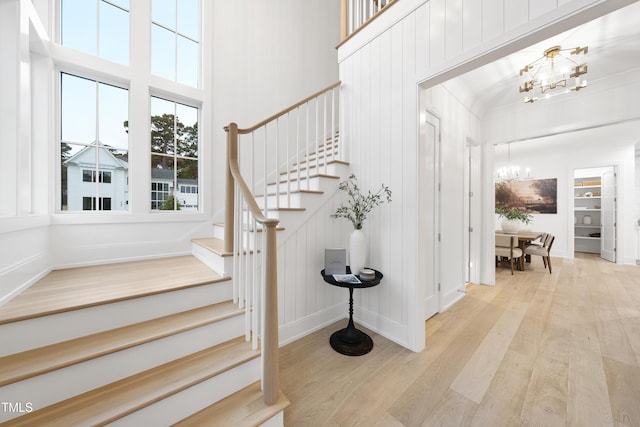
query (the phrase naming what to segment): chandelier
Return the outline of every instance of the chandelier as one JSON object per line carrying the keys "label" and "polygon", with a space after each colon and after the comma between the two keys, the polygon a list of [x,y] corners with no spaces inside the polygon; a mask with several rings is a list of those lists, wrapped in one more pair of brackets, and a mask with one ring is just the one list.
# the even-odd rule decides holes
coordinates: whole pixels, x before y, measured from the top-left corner
{"label": "chandelier", "polygon": [[[554,46],[544,51],[543,56],[520,70],[520,76],[519,91],[527,93],[524,99],[524,103],[532,103],[542,97],[547,98],[562,93],[567,93],[571,91],[577,91],[587,86],[587,81],[582,76],[587,73],[587,65],[583,60],[588,51],[588,46],[563,49],[559,46]],[[574,79],[573,84],[570,79]]]}
{"label": "chandelier", "polygon": [[496,182],[510,182],[515,181],[526,180],[531,179],[531,169],[527,167],[521,175],[520,166],[514,165],[511,164],[510,147],[511,143],[507,143],[508,155],[507,166],[502,167],[497,169],[495,179]]}

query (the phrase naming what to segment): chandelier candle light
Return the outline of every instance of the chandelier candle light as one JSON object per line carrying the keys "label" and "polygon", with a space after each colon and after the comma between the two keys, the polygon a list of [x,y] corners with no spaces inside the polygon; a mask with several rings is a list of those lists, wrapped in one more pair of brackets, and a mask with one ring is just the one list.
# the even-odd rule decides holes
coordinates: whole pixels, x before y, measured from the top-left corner
{"label": "chandelier candle light", "polygon": [[[584,60],[585,56],[588,52],[588,46],[563,49],[559,46],[554,46],[544,51],[543,56],[520,70],[520,77],[519,92],[528,94],[524,99],[524,103],[533,103],[541,97],[548,98],[554,95],[582,89],[587,87],[587,82],[583,75],[587,73],[588,68]],[[575,79],[572,87],[570,79]]]}
{"label": "chandelier candle light", "polygon": [[510,142],[507,144],[508,154],[507,166],[502,167],[497,169],[495,178],[496,182],[506,182],[517,181],[523,179],[527,180],[531,179],[531,169],[527,167],[524,171],[524,173],[521,177],[520,167],[516,165],[511,165],[510,146]]}

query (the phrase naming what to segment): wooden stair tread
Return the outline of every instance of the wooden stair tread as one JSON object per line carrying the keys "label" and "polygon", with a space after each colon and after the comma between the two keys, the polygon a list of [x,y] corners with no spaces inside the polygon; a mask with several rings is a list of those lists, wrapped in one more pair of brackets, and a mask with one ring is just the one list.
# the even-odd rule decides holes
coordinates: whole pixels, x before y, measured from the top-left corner
{"label": "wooden stair tread", "polygon": [[[313,164],[316,162],[316,158],[308,158],[310,159],[303,160],[299,162],[295,162],[292,164],[293,168],[290,172],[293,173],[298,169],[294,168],[299,165],[304,165],[310,163],[312,168],[314,168],[318,165]],[[335,159],[336,160],[329,160],[326,165],[337,164],[349,166],[350,164],[349,162]],[[319,167],[324,167],[324,160],[320,163]],[[324,156],[320,156],[319,159],[324,159]],[[300,169],[305,171],[306,166]],[[282,172],[280,175],[288,173],[286,172]]]}
{"label": "wooden stair tread", "polygon": [[233,252],[224,250],[224,240],[212,237],[206,238],[196,238],[192,239],[192,242],[197,244],[205,248],[218,255],[223,257],[232,256]]}
{"label": "wooden stair tread", "polygon": [[8,323],[33,318],[109,303],[229,280],[229,278],[220,276],[193,256],[184,256],[118,263],[58,270],[53,271],[0,308],[0,324]]}
{"label": "wooden stair tread", "polygon": [[258,426],[289,406],[290,403],[281,391],[278,400],[274,405],[266,405],[263,400],[263,394],[259,381],[248,386],[234,394],[208,407],[173,425],[173,427],[194,427],[219,425],[221,426],[248,427]]}
{"label": "wooden stair tread", "polygon": [[[291,195],[298,194],[316,194],[320,195],[324,194],[324,191],[318,190],[297,189],[289,192]],[[275,196],[278,194],[274,191],[269,191],[268,193],[267,191],[267,196]],[[253,196],[257,198],[260,197],[264,197],[264,195],[262,194],[256,194]],[[281,192],[280,196],[286,196],[287,192]]]}
{"label": "wooden stair tread", "polygon": [[[316,173],[314,174],[310,174],[308,178],[310,179],[315,178],[341,179],[340,178],[340,176],[333,175],[327,174],[320,174]],[[296,177],[291,177],[291,182],[297,181],[299,179]],[[306,180],[308,176],[300,176],[300,180]],[[273,182],[269,182],[268,185],[275,185],[276,183],[274,180]],[[288,181],[286,180],[281,180],[278,182],[282,183],[286,183]]]}
{"label": "wooden stair tread", "polygon": [[251,344],[246,342],[243,337],[235,339],[140,373],[8,421],[2,426],[41,426],[104,425],[213,377],[259,356],[259,351],[251,351]]}
{"label": "wooden stair tread", "polygon": [[240,309],[233,302],[229,301],[199,308],[118,328],[14,354],[0,358],[0,386],[6,385],[58,369],[66,367],[108,354],[195,328],[244,313],[244,309]]}
{"label": "wooden stair tread", "polygon": [[[299,170],[301,174],[308,169],[314,169],[318,168],[321,169],[325,166],[322,163],[318,165],[314,164],[315,160],[311,160],[307,166],[307,162],[301,162],[299,168],[294,167],[293,169],[288,172],[281,172],[279,176],[296,175]],[[327,163],[328,165],[333,164],[338,164],[349,165],[349,163],[341,161],[331,161]]]}

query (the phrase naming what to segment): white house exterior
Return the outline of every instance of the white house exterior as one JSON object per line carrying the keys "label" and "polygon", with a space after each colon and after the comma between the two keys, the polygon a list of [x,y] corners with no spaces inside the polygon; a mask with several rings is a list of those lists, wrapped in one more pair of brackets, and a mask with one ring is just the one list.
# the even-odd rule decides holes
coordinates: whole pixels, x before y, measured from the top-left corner
{"label": "white house exterior", "polygon": [[67,174],[67,203],[66,210],[72,211],[101,210],[127,210],[129,202],[128,195],[128,162],[123,159],[118,159],[109,151],[105,145],[99,143],[84,148],[63,163]]}

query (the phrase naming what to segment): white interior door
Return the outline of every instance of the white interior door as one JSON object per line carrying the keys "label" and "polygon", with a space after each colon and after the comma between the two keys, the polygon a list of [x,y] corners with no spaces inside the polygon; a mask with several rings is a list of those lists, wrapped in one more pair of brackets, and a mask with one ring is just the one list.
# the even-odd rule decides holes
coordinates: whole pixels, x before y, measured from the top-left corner
{"label": "white interior door", "polygon": [[602,194],[601,219],[602,223],[601,236],[601,257],[612,262],[616,262],[616,187],[615,180],[616,176],[615,169],[612,167],[606,169],[602,174]]}
{"label": "white interior door", "polygon": [[419,272],[419,277],[425,281],[425,320],[439,312],[440,298],[440,188],[440,118],[427,110],[425,122],[421,126],[421,137],[422,145],[419,151],[419,219],[420,223]]}

